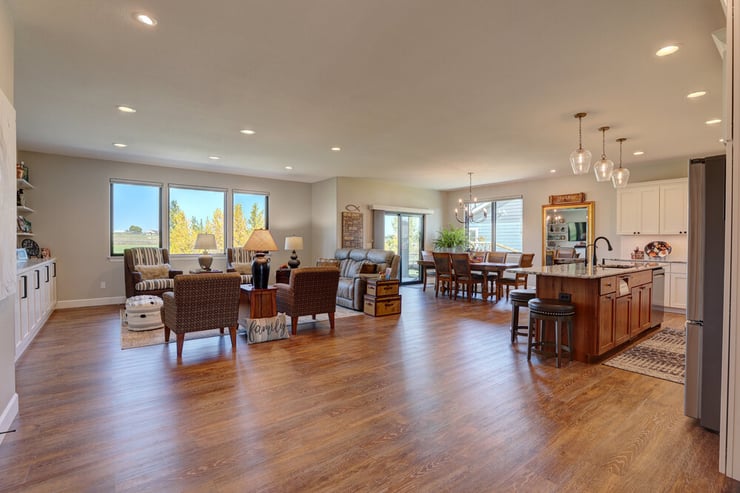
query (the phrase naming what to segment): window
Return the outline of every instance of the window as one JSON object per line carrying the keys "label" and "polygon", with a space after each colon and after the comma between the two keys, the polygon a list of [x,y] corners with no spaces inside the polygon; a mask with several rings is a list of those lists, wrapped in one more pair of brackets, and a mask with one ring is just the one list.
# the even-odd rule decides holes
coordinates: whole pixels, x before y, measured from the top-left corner
{"label": "window", "polygon": [[169,186],[169,254],[193,254],[198,253],[193,248],[198,233],[210,233],[216,235],[217,253],[225,251],[225,222],[224,215],[226,194],[224,190],[195,188],[176,186]]}
{"label": "window", "polygon": [[233,194],[233,225],[232,236],[233,240],[232,244],[236,247],[243,246],[251,234],[254,229],[268,229],[268,196],[264,194],[234,191]]}
{"label": "window", "polygon": [[[469,223],[467,227],[469,242],[473,250],[480,251],[514,251],[521,252],[523,247],[523,198],[514,198],[487,202],[478,202],[475,206],[476,210],[484,208],[490,212],[487,219],[480,222]],[[475,217],[483,217],[477,213]]]}
{"label": "window", "polygon": [[162,185],[158,184],[111,181],[110,188],[111,205],[110,210],[111,215],[110,228],[110,255],[115,256],[122,256],[124,249],[139,247],[161,247],[162,243],[161,226],[161,212],[160,208]]}

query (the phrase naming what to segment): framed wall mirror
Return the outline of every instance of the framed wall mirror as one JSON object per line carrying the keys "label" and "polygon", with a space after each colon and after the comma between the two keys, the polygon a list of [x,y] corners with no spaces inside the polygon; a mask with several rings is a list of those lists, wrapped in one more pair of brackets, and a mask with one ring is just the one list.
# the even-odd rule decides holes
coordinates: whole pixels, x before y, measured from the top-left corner
{"label": "framed wall mirror", "polygon": [[586,257],[586,246],[594,242],[594,229],[595,208],[594,202],[580,202],[582,203],[547,205],[542,205],[542,253],[543,265],[548,265],[579,262],[584,262]]}

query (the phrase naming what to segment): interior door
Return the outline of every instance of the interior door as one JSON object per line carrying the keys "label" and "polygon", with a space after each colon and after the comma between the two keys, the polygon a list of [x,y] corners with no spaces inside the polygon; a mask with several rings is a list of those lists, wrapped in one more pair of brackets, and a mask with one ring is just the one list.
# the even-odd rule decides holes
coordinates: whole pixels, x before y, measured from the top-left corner
{"label": "interior door", "polygon": [[402,284],[416,283],[421,282],[421,277],[418,262],[421,258],[421,252],[424,234],[423,229],[423,215],[402,213],[386,212],[384,229],[385,233],[384,240],[384,249],[393,251],[401,257],[399,269],[399,278]]}

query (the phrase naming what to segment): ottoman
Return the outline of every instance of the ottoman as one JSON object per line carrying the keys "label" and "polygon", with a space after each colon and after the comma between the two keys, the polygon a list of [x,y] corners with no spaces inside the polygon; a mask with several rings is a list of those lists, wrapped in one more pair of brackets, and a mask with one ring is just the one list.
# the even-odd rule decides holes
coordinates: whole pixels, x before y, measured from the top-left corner
{"label": "ottoman", "polygon": [[125,316],[125,320],[130,331],[140,331],[151,330],[164,327],[161,317],[160,311],[163,304],[163,300],[157,296],[147,295],[132,296],[126,300]]}

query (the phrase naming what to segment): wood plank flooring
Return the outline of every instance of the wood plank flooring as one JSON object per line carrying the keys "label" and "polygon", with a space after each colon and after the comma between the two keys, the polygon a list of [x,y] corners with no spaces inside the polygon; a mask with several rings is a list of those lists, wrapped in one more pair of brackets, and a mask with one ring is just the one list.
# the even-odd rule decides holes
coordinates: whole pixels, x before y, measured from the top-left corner
{"label": "wood plank flooring", "polygon": [[[415,286],[403,287],[403,315],[378,318],[361,315],[338,319],[335,334],[331,336],[327,322],[303,325],[292,339],[248,346],[241,335],[234,354],[227,336],[185,342],[182,363],[177,362],[175,344],[120,350],[118,306],[57,310],[16,366],[21,411],[12,432],[0,446],[0,491],[48,492],[291,491],[548,491],[683,492],[740,491],[738,484],[718,473],[718,437],[682,415],[682,385],[598,365],[571,363],[557,370],[554,358],[535,357],[528,365],[525,342],[509,343],[510,306],[504,302],[452,301]],[[673,315],[665,325],[679,326],[684,320]]]}

